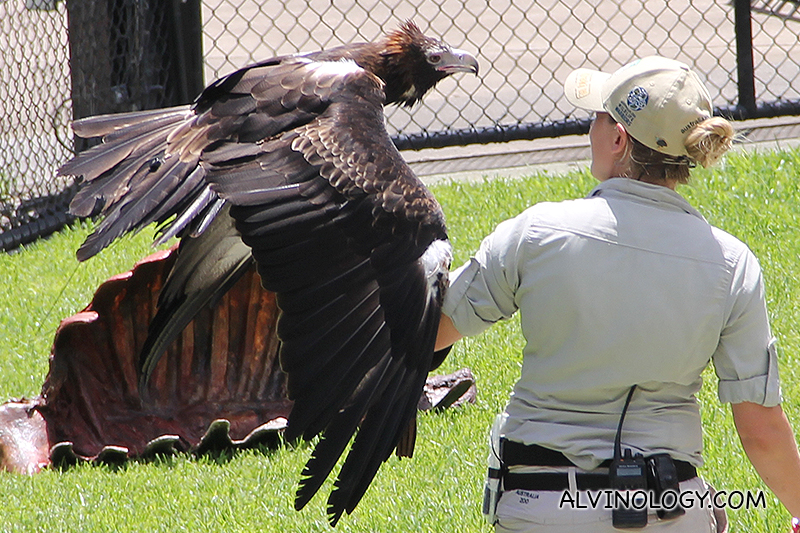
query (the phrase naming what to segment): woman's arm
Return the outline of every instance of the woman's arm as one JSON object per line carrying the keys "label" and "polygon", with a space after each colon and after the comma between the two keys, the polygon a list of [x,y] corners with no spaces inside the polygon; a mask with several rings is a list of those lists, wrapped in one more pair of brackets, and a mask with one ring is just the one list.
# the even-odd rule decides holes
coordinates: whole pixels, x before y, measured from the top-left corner
{"label": "woman's arm", "polygon": [[450,346],[463,337],[456,329],[451,319],[446,315],[442,314],[440,319],[436,342],[435,345],[435,351],[441,350]]}
{"label": "woman's arm", "polygon": [[787,509],[794,516],[800,516],[800,455],[792,428],[781,406],[767,407],[747,402],[732,404],[733,415],[736,428],[747,456],[759,475]]}

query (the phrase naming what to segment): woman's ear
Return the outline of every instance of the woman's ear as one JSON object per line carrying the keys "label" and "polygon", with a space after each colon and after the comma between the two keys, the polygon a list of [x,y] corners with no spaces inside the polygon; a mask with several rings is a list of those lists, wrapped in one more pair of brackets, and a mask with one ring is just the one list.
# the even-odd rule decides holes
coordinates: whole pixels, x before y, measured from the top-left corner
{"label": "woman's ear", "polygon": [[615,125],[615,135],[612,146],[612,151],[617,159],[621,159],[625,156],[630,140],[628,133],[624,126],[617,122]]}

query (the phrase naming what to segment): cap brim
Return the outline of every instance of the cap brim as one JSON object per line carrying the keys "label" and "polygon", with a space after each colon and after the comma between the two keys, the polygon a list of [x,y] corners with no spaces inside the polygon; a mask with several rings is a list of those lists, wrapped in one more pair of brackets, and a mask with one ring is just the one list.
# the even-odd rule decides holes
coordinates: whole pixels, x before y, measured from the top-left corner
{"label": "cap brim", "polygon": [[573,105],[579,108],[597,112],[605,111],[603,103],[604,99],[602,89],[605,82],[612,75],[591,69],[580,68],[572,72],[567,78],[564,84],[565,98]]}

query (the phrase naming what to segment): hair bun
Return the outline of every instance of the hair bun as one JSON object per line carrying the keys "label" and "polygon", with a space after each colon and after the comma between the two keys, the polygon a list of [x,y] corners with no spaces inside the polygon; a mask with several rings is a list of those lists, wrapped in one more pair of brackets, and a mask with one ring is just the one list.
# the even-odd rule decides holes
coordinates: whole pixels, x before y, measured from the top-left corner
{"label": "hair bun", "polygon": [[694,127],[687,137],[685,144],[686,149],[692,159],[706,168],[711,166],[717,162],[725,152],[731,148],[735,134],[735,130],[731,122],[721,117],[711,117],[701,122]]}

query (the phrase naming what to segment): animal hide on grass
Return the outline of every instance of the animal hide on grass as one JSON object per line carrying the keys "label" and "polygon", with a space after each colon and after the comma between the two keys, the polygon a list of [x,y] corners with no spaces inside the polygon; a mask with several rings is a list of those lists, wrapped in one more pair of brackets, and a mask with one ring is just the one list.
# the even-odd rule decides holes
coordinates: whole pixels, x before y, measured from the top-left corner
{"label": "animal hide on grass", "polygon": [[[50,370],[38,398],[13,400],[0,406],[0,469],[31,474],[51,465],[68,465],[83,461],[114,464],[136,457],[144,458],[173,452],[216,453],[226,450],[277,445],[292,405],[286,394],[286,377],[278,365],[277,308],[274,294],[263,289],[253,266],[212,309],[202,311],[169,348],[157,366],[146,390],[141,395],[138,386],[138,360],[163,283],[177,255],[174,249],[149,255],[132,269],[101,284],[88,308],[63,320],[56,333],[50,360]],[[443,408],[475,399],[474,379],[467,368],[451,375],[430,377],[419,403],[419,409]]]}

